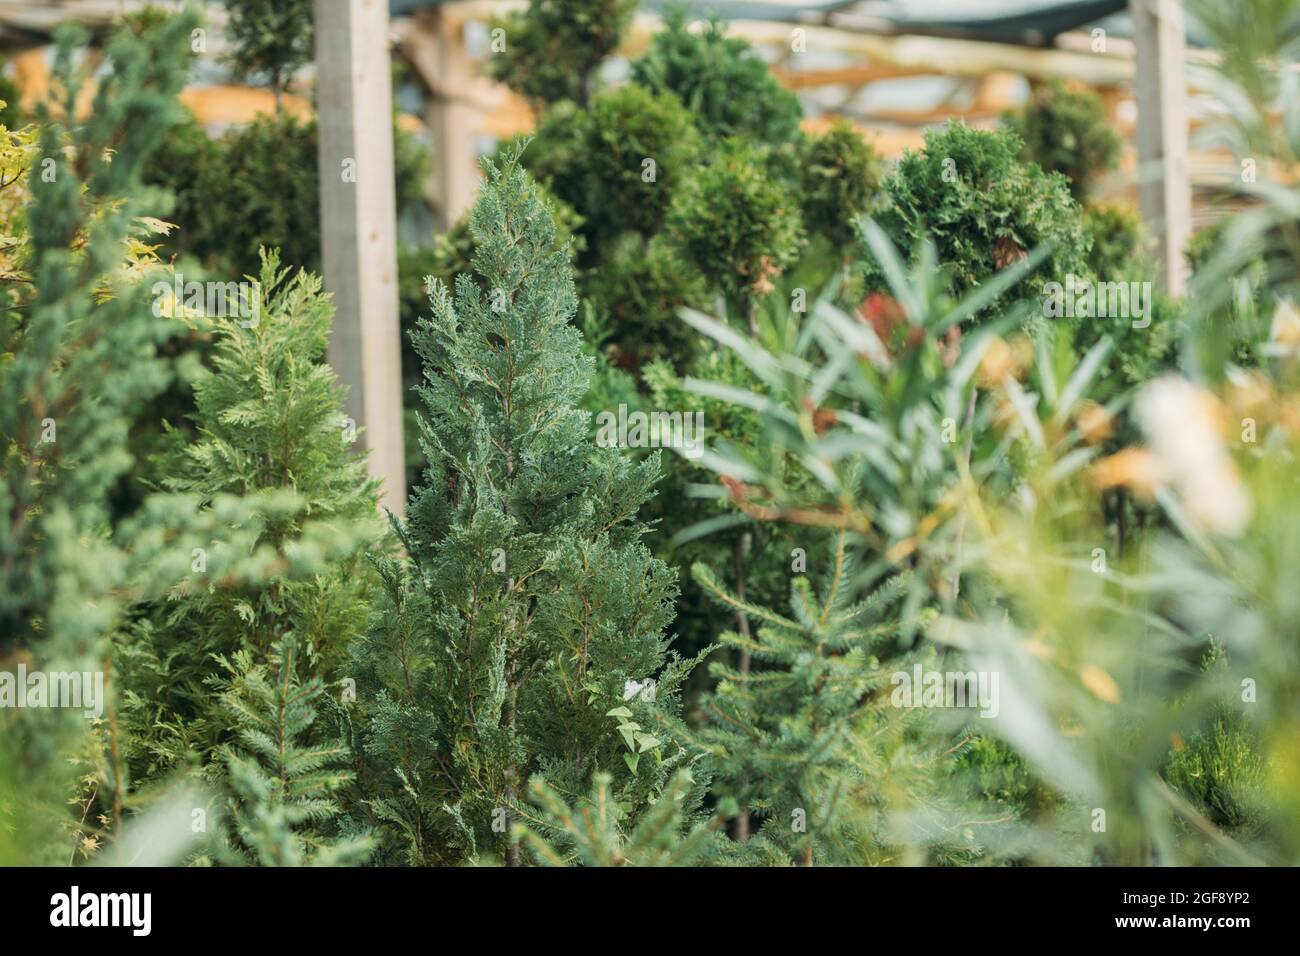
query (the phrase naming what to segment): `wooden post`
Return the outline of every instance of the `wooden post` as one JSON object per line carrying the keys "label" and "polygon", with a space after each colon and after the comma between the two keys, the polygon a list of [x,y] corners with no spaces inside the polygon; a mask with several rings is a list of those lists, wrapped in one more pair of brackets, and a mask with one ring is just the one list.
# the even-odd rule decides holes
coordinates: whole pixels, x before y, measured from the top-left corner
{"label": "wooden post", "polygon": [[406,499],[397,285],[392,96],[388,40],[388,0],[315,0],[322,253],[325,287],[332,295],[336,311],[327,358],[348,390],[346,410],[359,429],[369,455],[369,472],[383,482],[384,505],[396,514],[403,514]]}
{"label": "wooden post", "polygon": [[464,24],[450,4],[418,12],[410,35],[415,54],[412,58],[418,65],[431,90],[425,119],[432,136],[434,157],[433,190],[440,228],[449,231],[473,203],[479,182],[479,172],[473,133],[480,117],[473,98],[484,84],[477,78],[465,43]]}
{"label": "wooden post", "polygon": [[1184,70],[1184,23],[1181,0],[1130,0],[1136,47],[1135,96],[1138,108],[1137,133],[1139,164],[1139,199],[1143,219],[1158,238],[1159,282],[1172,296],[1185,294],[1188,270],[1182,251],[1191,234],[1191,196],[1188,155],[1188,132]]}

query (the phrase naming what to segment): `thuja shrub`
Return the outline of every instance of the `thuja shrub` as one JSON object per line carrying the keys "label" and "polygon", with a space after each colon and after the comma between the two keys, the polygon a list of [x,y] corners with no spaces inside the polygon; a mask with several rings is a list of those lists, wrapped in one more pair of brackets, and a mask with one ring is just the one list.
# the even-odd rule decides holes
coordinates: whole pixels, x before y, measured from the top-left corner
{"label": "thuja shrub", "polygon": [[766,151],[735,138],[723,142],[715,159],[687,182],[675,201],[667,223],[673,243],[738,314],[749,315],[752,323],[755,304],[775,289],[774,279],[795,260],[805,237],[796,193],[768,175],[765,167]]}
{"label": "thuja shrub", "polygon": [[147,607],[119,648],[127,692],[125,714],[137,736],[132,755],[138,777],[153,776],[189,759],[207,760],[224,741],[228,726],[212,692],[217,660],[245,650],[256,664],[265,661],[274,643],[292,634],[306,668],[331,675],[346,658],[348,644],[365,626],[373,580],[365,555],[381,543],[376,483],[366,475],[364,455],[357,450],[355,427],[344,418],[336,375],[323,361],[333,310],[317,276],[280,268],[277,254],[265,254],[255,291],[260,307],[253,319],[223,318],[212,320],[216,339],[212,367],[195,385],[194,441],[174,430],[172,446],[156,469],[166,490],[193,497],[203,511],[221,513],[223,497],[236,495],[264,505],[258,520],[239,530],[252,534],[261,572],[251,580],[233,581],[207,568],[230,544],[219,536],[192,555],[191,574],[168,592],[168,600]]}
{"label": "thuja shrub", "polygon": [[756,51],[743,38],[726,36],[726,26],[716,19],[709,20],[699,31],[692,31],[682,8],[672,8],[664,13],[664,29],[653,37],[648,51],[630,66],[633,81],[655,92],[673,92],[697,120],[700,130],[715,141],[736,135],[766,145],[792,144],[798,140],[802,109],[794,94],[782,86]]}
{"label": "thuja shrub", "polygon": [[655,94],[633,83],[602,95],[595,100],[585,132],[585,151],[593,189],[592,203],[606,205],[621,223],[645,237],[658,233],[675,193],[695,169],[700,139],[690,114],[673,94]]}
{"label": "thuja shrub", "polygon": [[1049,172],[1060,172],[1069,179],[1071,195],[1082,202],[1096,178],[1115,167],[1120,153],[1120,139],[1107,123],[1102,99],[1089,90],[1068,88],[1060,80],[1054,79],[1037,89],[1021,111],[1004,116],[1003,123],[1018,134],[1024,143],[1022,157]]}
{"label": "thuja shrub", "polygon": [[857,219],[870,210],[879,193],[884,171],[883,160],[848,121],[838,121],[821,135],[806,140],[802,153],[803,216],[810,237],[825,237],[835,248],[846,247],[857,233]]}
{"label": "thuja shrub", "polygon": [[[961,297],[1042,245],[1051,250],[1017,292],[1035,293],[1048,278],[1060,281],[1068,274],[1086,276],[1089,239],[1083,228],[1079,208],[1070,195],[1066,178],[1061,173],[1045,173],[1036,165],[1020,161],[1022,142],[1011,130],[981,131],[953,121],[940,130],[927,132],[923,149],[907,151],[884,183],[889,206],[878,221],[898,248],[911,251],[927,237],[935,244],[940,265],[946,269],[951,292]],[[888,288],[879,264],[868,256],[867,289]]]}
{"label": "thuja shrub", "polygon": [[1140,216],[1132,206],[1122,203],[1087,203],[1083,209],[1083,226],[1091,241],[1088,257],[1088,265],[1092,274],[1102,279],[1134,278],[1150,276],[1153,270],[1150,256],[1145,246],[1145,237]]}
{"label": "thuja shrub", "polygon": [[502,31],[494,38],[493,55],[489,64],[493,77],[523,96],[543,105],[569,99],[585,107],[593,93],[597,71],[603,60],[617,47],[633,16],[638,0],[530,0],[527,9],[493,22],[492,29]]}

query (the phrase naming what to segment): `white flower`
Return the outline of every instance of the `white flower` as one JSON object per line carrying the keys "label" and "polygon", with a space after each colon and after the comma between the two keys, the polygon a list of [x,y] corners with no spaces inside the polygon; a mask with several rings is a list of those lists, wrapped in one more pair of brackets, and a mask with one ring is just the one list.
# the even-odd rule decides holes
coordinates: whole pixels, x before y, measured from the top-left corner
{"label": "white flower", "polygon": [[1181,377],[1168,374],[1148,384],[1138,398],[1136,416],[1157,462],[1160,480],[1173,488],[1181,500],[1189,518],[1203,529],[1230,535],[1240,534],[1250,517],[1251,503],[1224,445],[1222,408],[1214,396]]}
{"label": "white flower", "polygon": [[625,681],[623,700],[630,700],[641,694],[644,700],[648,702],[654,702],[656,698],[656,680],[648,678],[643,681],[629,680]]}
{"label": "white flower", "polygon": [[1270,351],[1275,354],[1286,355],[1294,355],[1300,348],[1300,311],[1292,301],[1285,299],[1278,301],[1272,317],[1270,332]]}

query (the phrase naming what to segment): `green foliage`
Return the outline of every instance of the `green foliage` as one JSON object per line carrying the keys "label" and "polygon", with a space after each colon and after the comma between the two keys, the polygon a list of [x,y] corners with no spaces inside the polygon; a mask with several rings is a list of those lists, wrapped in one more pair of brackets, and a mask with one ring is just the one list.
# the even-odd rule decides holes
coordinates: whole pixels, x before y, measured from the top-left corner
{"label": "green foliage", "polygon": [[[647,237],[659,232],[672,200],[694,169],[699,147],[691,114],[670,94],[656,95],[632,83],[598,97],[592,107],[586,129],[584,149],[593,187],[590,203],[607,210],[621,224]],[[647,159],[654,165],[647,168]]]}
{"label": "green foliage", "polygon": [[[0,623],[8,648],[67,626],[79,635],[72,645],[84,652],[101,624],[113,619],[112,601],[97,614],[80,615],[77,610],[113,585],[96,563],[114,560],[77,540],[102,542],[109,492],[132,463],[125,441],[134,410],[168,383],[168,367],[155,351],[178,327],[150,312],[139,275],[122,270],[123,249],[134,227],[141,164],[177,116],[174,94],[182,81],[184,62],[178,55],[152,59],[146,46],[120,35],[108,50],[118,71],[99,91],[91,120],[69,135],[43,111],[39,151],[59,173],[49,182],[41,181],[25,217],[30,229],[26,267],[34,288],[25,315],[6,315],[0,372],[0,434],[5,435],[0,510],[8,517],[0,544]],[[66,87],[65,106],[78,89],[70,63],[77,34],[64,34],[57,68]],[[117,153],[111,163],[102,154],[111,142]],[[175,39],[172,27],[159,39]]]}
{"label": "green foliage", "polygon": [[684,185],[669,215],[668,226],[674,245],[740,313],[749,313],[755,302],[773,290],[772,280],[794,261],[804,238],[797,197],[787,188],[767,175],[763,166],[766,153],[735,138],[724,143],[714,161]]}
{"label": "green foliage", "polygon": [[672,92],[695,117],[700,130],[714,141],[736,136],[758,145],[776,146],[794,143],[799,137],[799,121],[803,113],[796,97],[776,80],[768,66],[744,39],[726,36],[724,24],[713,18],[699,32],[692,32],[683,9],[671,8],[664,13],[664,29],[654,36],[646,53],[631,64],[632,81],[656,93]]}
{"label": "green foliage", "polygon": [[617,332],[613,359],[623,367],[638,368],[651,358],[664,357],[683,368],[694,352],[695,339],[678,318],[678,312],[683,306],[703,307],[709,298],[702,278],[682,258],[673,247],[659,238],[647,245],[625,236],[605,262],[592,272],[585,289],[587,299]]}
{"label": "green foliage", "polygon": [[315,167],[317,145],[315,125],[286,114],[278,117],[260,116],[246,126],[230,130],[221,139],[203,146],[195,139],[204,133],[190,128],[177,145],[180,160],[196,163],[194,179],[181,178],[184,166],[167,173],[170,161],[160,157],[154,176],[165,185],[180,185],[173,216],[182,222],[174,251],[194,255],[219,274],[256,272],[259,248],[278,248],[285,262],[305,268],[319,270],[320,252],[319,199],[316,178],[303,173]]}
{"label": "green foliage", "polygon": [[[287,113],[279,116],[259,116],[247,125],[231,129],[217,139],[210,139],[192,119],[178,126],[146,173],[145,180],[168,189],[176,198],[171,216],[183,225],[167,244],[168,251],[177,256],[193,256],[209,270],[225,279],[258,271],[260,248],[277,248],[286,263],[313,271],[320,270],[319,183],[311,173],[317,164],[318,138],[315,120],[302,121]],[[399,211],[422,201],[422,182],[428,162],[427,153],[414,137],[395,125],[395,188]]]}
{"label": "green foliage", "polygon": [[365,627],[372,581],[363,555],[379,541],[376,484],[366,476],[364,456],[354,452],[334,372],[322,362],[333,311],[317,277],[280,268],[276,253],[265,254],[258,280],[256,317],[212,319],[217,337],[211,369],[195,386],[195,440],[173,431],[173,446],[158,466],[165,488],[199,502],[200,512],[222,513],[222,500],[238,495],[259,506],[260,514],[250,524],[230,528],[251,535],[255,578],[232,582],[208,567],[209,557],[234,546],[223,534],[194,553],[189,575],[169,591],[167,602],[142,619],[123,648],[127,710],[138,743],[132,749],[139,776],[152,776],[192,757],[208,758],[221,743],[226,723],[212,705],[213,660],[243,650],[261,662],[275,642],[292,635],[315,669],[330,672],[346,659],[348,643]]}
{"label": "green foliage", "polygon": [[[38,132],[35,126],[29,125],[14,130],[0,124],[0,280],[3,284],[0,300],[10,307],[19,306],[30,294],[30,289],[20,281],[29,277],[24,268],[29,249],[29,232],[27,226],[27,212],[31,197],[29,185],[30,170],[39,153]],[[16,317],[10,312],[5,315],[5,324],[15,321]]]}
{"label": "green foliage", "polygon": [[329,838],[322,831],[341,810],[336,794],[353,778],[350,772],[339,768],[346,762],[347,748],[342,741],[317,744],[308,743],[325,691],[320,679],[300,680],[296,639],[287,636],[271,648],[268,666],[255,664],[247,651],[237,653],[232,662],[222,661],[230,675],[220,701],[237,736],[224,750],[230,795],[228,805],[231,821],[231,853],[249,864],[265,866],[303,866],[355,865],[365,860],[373,848],[373,841],[364,836]]}
{"label": "green foliage", "polygon": [[[953,293],[959,297],[989,281],[995,274],[1041,246],[1050,250],[1029,282],[1034,289],[1050,278],[1061,282],[1067,274],[1086,275],[1088,246],[1077,206],[1069,195],[1065,177],[1018,161],[1022,141],[1011,131],[978,131],[954,121],[940,130],[927,132],[922,151],[907,151],[884,183],[889,205],[879,222],[896,246],[910,251],[926,236],[937,246],[938,262],[946,269]],[[879,261],[868,267],[868,288],[886,288]],[[991,308],[1009,303],[1000,299],[989,304]]]}
{"label": "green foliage", "polygon": [[834,247],[846,247],[857,234],[857,220],[870,210],[879,190],[883,173],[883,161],[848,122],[839,120],[820,136],[808,139],[804,146],[802,160],[803,216],[809,235],[826,237]]}
{"label": "green foliage", "polygon": [[0,125],[12,130],[16,130],[26,125],[27,119],[21,109],[20,102],[20,92],[16,84],[4,71],[4,64],[0,60],[0,104]]}
{"label": "green foliage", "polygon": [[277,100],[297,69],[311,60],[313,53],[313,0],[225,0],[229,16],[225,29],[232,47],[227,59],[235,76],[242,79],[253,78],[263,79],[275,92]]}
{"label": "green foliage", "polygon": [[1091,240],[1087,260],[1090,274],[1103,281],[1118,281],[1125,278],[1136,278],[1150,276],[1151,270],[1140,216],[1132,206],[1118,203],[1106,204],[1089,203],[1083,207],[1083,228]]}
{"label": "green foliage", "polygon": [[[617,231],[617,225],[607,211],[596,208],[589,201],[589,180],[587,156],[589,113],[570,101],[563,101],[551,107],[539,119],[536,131],[522,155],[522,161],[529,172],[556,197],[578,212],[582,219],[585,233],[602,235]],[[517,143],[506,144],[506,149],[519,148]]]}
{"label": "green foliage", "polygon": [[994,807],[1008,810],[1018,817],[1029,815],[1055,803],[1054,795],[1047,792],[1030,767],[1015,751],[995,737],[978,736],[962,749],[954,763],[954,773],[964,776],[977,791],[979,799]]}
{"label": "green foliage", "polygon": [[[1196,730],[1171,753],[1164,774],[1171,785],[1197,805],[1212,823],[1224,829],[1235,838],[1249,841],[1261,834],[1267,822],[1261,793],[1265,788],[1268,774],[1258,730],[1240,701],[1226,695],[1217,701],[1205,726]],[[1202,666],[1205,670],[1227,672],[1226,656],[1221,646],[1215,645],[1207,654]]]}
{"label": "green foliage", "polygon": [[[709,568],[696,564],[692,575],[713,599],[748,616],[757,626],[752,638],[730,631],[720,635],[725,645],[751,653],[757,668],[746,672],[719,662],[709,667],[718,684],[703,705],[709,721],[691,740],[711,755],[715,794],[763,815],[758,845],[743,847],[745,855],[779,853],[791,863],[876,863],[890,853],[886,810],[888,786],[901,786],[905,774],[920,778],[902,726],[909,712],[892,707],[887,692],[891,672],[880,661],[900,631],[896,605],[907,589],[901,579],[883,582],[865,600],[853,602],[847,585],[853,573],[839,536],[819,597],[806,576],[795,576],[791,583],[791,618],[747,602],[723,588]],[[912,666],[904,654],[889,661],[894,671]]]}
{"label": "green foliage", "polygon": [[[564,790],[586,789],[596,770],[614,774],[617,799],[629,806],[631,819],[661,794],[668,778],[688,755],[647,733],[629,753],[609,711],[622,705],[642,714],[642,727],[672,716],[688,665],[668,659],[665,634],[676,589],[671,574],[639,541],[646,529],[634,519],[657,479],[657,458],[633,465],[616,450],[591,446],[589,416],[579,408],[592,368],[570,323],[577,303],[566,255],[555,247],[555,225],[512,149],[499,166],[487,163],[488,182],[470,218],[477,281],[460,275],[454,298],[439,280],[431,284],[432,317],[420,320],[414,341],[424,363],[422,441],[429,465],[400,531],[410,563],[379,562],[387,593],[354,657],[359,693],[368,705],[369,729],[364,741],[370,813],[385,828],[391,850],[412,860],[449,862],[496,854],[517,863],[518,845],[494,824],[521,802],[523,781],[539,772]],[[658,693],[625,700],[628,682],[658,677]]]}
{"label": "green foliage", "polygon": [[1068,89],[1061,81],[1054,79],[1039,87],[1022,110],[1003,119],[1005,125],[1015,131],[1023,142],[1022,158],[1048,172],[1060,172],[1068,178],[1072,197],[1082,202],[1094,180],[1117,165],[1121,144],[1119,136],[1109,127],[1101,98],[1088,89]]}
{"label": "green foliage", "polygon": [[[971,754],[977,790],[1004,803],[1009,814],[988,815],[990,838],[950,848],[961,856],[1043,860],[1140,864],[1196,861],[1269,862],[1293,859],[1296,841],[1279,835],[1296,806],[1294,731],[1293,602],[1278,589],[1295,532],[1294,473],[1295,421],[1270,410],[1298,387],[1295,313],[1279,308],[1262,351],[1278,359],[1266,369],[1231,369],[1221,396],[1176,375],[1157,375],[1169,341],[1201,334],[1174,308],[1147,328],[1111,338],[1088,326],[1029,339],[1020,355],[986,327],[955,339],[946,333],[1005,295],[1009,307],[991,318],[1005,328],[1022,319],[1010,294],[1034,263],[1032,257],[983,282],[964,302],[953,303],[937,270],[942,255],[925,243],[907,266],[879,227],[869,224],[865,233],[888,286],[899,334],[886,337],[827,303],[813,310],[796,347],[744,341],[716,320],[687,315],[691,325],[735,351],[766,388],[752,395],[710,381],[693,387],[763,414],[763,441],[722,447],[708,461],[746,513],[767,520],[846,528],[864,569],[849,588],[868,592],[882,576],[904,572],[911,579],[895,625],[997,674],[1017,706],[979,730],[1016,753],[1021,768],[1004,779],[984,773],[1002,760]],[[1089,418],[1121,416],[1130,402],[1147,447],[1104,458]],[[1259,683],[1257,734],[1216,714],[1217,703],[1241,694],[1242,674]],[[1165,522],[1127,523],[1110,497],[1117,485],[1157,500]],[[1223,636],[1235,665],[1230,676],[1187,666],[1203,651],[1206,635]],[[1037,784],[1053,795],[1017,823],[1016,806]],[[816,480],[812,485],[790,481],[792,457]],[[1112,352],[1145,350],[1144,360],[1112,363]],[[1189,740],[1170,768],[1169,746],[1180,734]],[[1237,430],[1250,414],[1259,437]],[[1268,767],[1270,787],[1256,789],[1261,767]],[[1085,351],[1076,331],[1099,336]],[[929,816],[923,803],[910,816],[923,823]]]}
{"label": "green foliage", "polygon": [[527,844],[532,857],[541,865],[566,866],[575,863],[586,866],[617,866],[662,867],[699,865],[710,851],[717,852],[717,840],[712,823],[697,823],[686,832],[691,816],[694,782],[687,770],[676,773],[657,801],[645,811],[635,828],[628,832],[623,829],[625,811],[612,793],[609,774],[594,774],[591,794],[572,807],[561,793],[539,776],[529,783],[532,799],[540,811],[540,816],[527,812],[528,824],[516,823],[516,836]]}
{"label": "green foliage", "polygon": [[[450,286],[460,274],[472,275],[472,263],[475,247],[468,212],[452,228],[434,237],[431,243],[419,246],[398,246],[398,299],[402,346],[403,395],[407,397],[404,409],[404,431],[406,450],[407,487],[416,487],[425,464],[417,418],[418,405],[416,390],[422,378],[421,364],[412,337],[418,321],[429,309],[429,279],[436,278]],[[580,231],[585,221],[575,210],[544,187],[539,185],[539,192],[556,226],[554,248],[572,259],[579,257],[586,248],[586,240]]]}
{"label": "green foliage", "polygon": [[[757,603],[783,601],[788,593],[791,560],[797,547],[808,548],[810,541],[804,529],[753,520],[716,480],[702,460],[678,455],[668,460],[661,492],[642,512],[659,526],[668,540],[667,555],[682,572],[683,590],[678,609],[678,645],[686,654],[711,645],[719,632],[737,625],[736,616],[709,598],[688,572],[698,561],[717,569],[725,582]],[[641,368],[646,407],[662,409],[688,409],[700,413],[709,449],[734,446],[780,448],[780,437],[765,432],[763,415],[729,400],[734,394],[764,395],[770,387],[728,349],[702,348],[696,343],[683,377],[665,360],[654,360]],[[774,294],[759,315],[761,336],[784,340],[797,332],[796,315]],[[722,384],[724,391],[705,391],[701,382]],[[790,481],[800,481],[797,464],[791,464]],[[701,673],[695,680],[701,690],[706,684]]]}
{"label": "green foliage", "polygon": [[[25,251],[22,266],[31,283],[20,310],[7,310],[0,324],[0,630],[0,664],[8,671],[18,659],[33,668],[103,671],[106,634],[119,623],[132,588],[147,589],[161,576],[156,542],[127,543],[116,535],[109,516],[112,490],[134,463],[127,445],[131,421],[145,402],[167,385],[170,369],[158,350],[178,327],[149,310],[144,280],[153,266],[144,258],[124,268],[124,252],[138,224],[141,165],[178,117],[175,96],[183,81],[190,16],[181,16],[146,39],[120,32],[110,38],[106,51],[112,70],[101,82],[88,117],[70,129],[53,119],[48,105],[40,108],[38,169],[47,158],[57,175],[31,182],[31,202],[16,222]],[[57,829],[65,823],[73,773],[84,771],[82,758],[96,733],[80,711],[52,708],[33,711],[5,708],[0,715],[0,804],[20,818],[5,858],[12,862],[66,861]],[[72,116],[81,81],[72,63],[83,32],[60,32],[54,71],[60,115]],[[181,509],[160,509],[152,515],[158,535],[186,527]],[[114,775],[96,779],[119,791]]]}
{"label": "green foliage", "polygon": [[494,53],[490,66],[493,77],[525,97],[546,104],[570,99],[585,108],[592,94],[596,72],[606,57],[617,48],[632,19],[638,0],[530,0],[527,9],[492,23],[493,29],[504,29],[505,49]]}
{"label": "green foliage", "polygon": [[183,252],[206,251],[213,237],[220,235],[215,219],[220,215],[220,206],[212,202],[215,176],[223,175],[224,151],[222,141],[208,136],[192,114],[185,110],[183,120],[172,127],[162,148],[144,168],[142,178],[145,183],[164,189],[174,201],[168,214],[184,224],[168,241],[169,252]]}
{"label": "green foliage", "polygon": [[654,95],[633,84],[599,95],[589,111],[566,102],[555,105],[541,117],[537,132],[523,156],[527,168],[554,195],[577,211],[583,243],[580,260],[587,265],[610,257],[606,250],[625,232],[634,231],[646,241],[660,230],[670,204],[699,162],[699,136],[691,116],[671,94]]}
{"label": "green foliage", "polygon": [[[509,47],[492,66],[546,108],[534,146],[507,145],[467,220],[401,261],[401,323],[412,332],[405,382],[426,410],[410,417],[422,477],[391,548],[324,357],[331,310],[317,278],[254,252],[265,242],[308,264],[316,259],[315,129],[283,117],[210,139],[192,122],[170,133],[194,20],[153,11],[125,18],[109,41],[93,108],[79,110],[74,37],[60,40],[53,107],[0,139],[0,667],[102,672],[108,685],[102,718],[70,708],[0,708],[0,859],[7,863],[434,864],[642,865],[1292,863],[1300,859],[1300,614],[1296,600],[1300,353],[1294,183],[1269,177],[1294,165],[1293,0],[1258,0],[1243,14],[1205,13],[1223,65],[1201,79],[1232,111],[1217,140],[1260,173],[1221,185],[1247,201],[1189,245],[1194,285],[1185,300],[1154,297],[1144,318],[1042,322],[1046,280],[1146,281],[1152,269],[1131,210],[1075,203],[1113,156],[1095,100],[1052,84],[993,134],[949,125],[889,174],[850,127],[803,139],[796,106],[746,44],[674,11],[625,86],[598,95],[595,73],[627,24],[631,3],[535,3],[507,23]],[[236,53],[281,91],[311,32],[306,4],[238,3]],[[703,414],[708,445],[700,458],[606,448],[590,417],[619,407]],[[222,318],[171,300],[162,247],[190,269],[256,278],[258,311]],[[900,700],[890,689],[913,672],[996,675],[991,712]],[[141,178],[175,193],[182,232],[159,220]],[[398,147],[397,191],[418,191],[420,151]],[[195,838],[188,814],[206,804],[215,836]],[[680,595],[670,561],[693,570]]]}

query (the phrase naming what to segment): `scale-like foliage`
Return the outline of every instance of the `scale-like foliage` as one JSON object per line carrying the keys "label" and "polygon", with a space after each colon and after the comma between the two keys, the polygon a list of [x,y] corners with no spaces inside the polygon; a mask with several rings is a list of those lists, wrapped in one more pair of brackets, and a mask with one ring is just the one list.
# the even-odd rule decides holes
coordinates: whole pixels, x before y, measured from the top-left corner
{"label": "scale-like foliage", "polygon": [[773,280],[792,263],[804,239],[797,194],[779,181],[771,178],[765,168],[765,151],[736,138],[723,144],[713,162],[688,181],[680,191],[669,214],[667,225],[679,253],[692,263],[738,312],[752,316],[753,304],[774,290]]}
{"label": "scale-like foliage", "polygon": [[[413,340],[424,362],[422,440],[429,467],[400,530],[410,563],[379,562],[388,592],[356,654],[358,693],[371,718],[365,744],[373,815],[402,834],[408,858],[446,862],[491,853],[517,861],[517,846],[507,833],[504,817],[521,802],[524,782],[538,771],[566,791],[585,790],[596,771],[614,773],[617,797],[635,812],[658,795],[685,753],[647,731],[625,738],[619,727],[636,721],[608,713],[626,705],[649,728],[657,715],[674,713],[685,665],[667,662],[667,635],[676,588],[671,572],[648,552],[635,514],[658,480],[658,458],[634,464],[615,448],[593,447],[589,415],[579,409],[592,369],[571,319],[577,305],[566,253],[554,247],[554,224],[535,186],[518,165],[518,149],[508,151],[499,167],[487,162],[488,181],[470,219],[477,279],[459,276],[454,297],[439,280],[431,283],[432,317],[420,321]],[[629,682],[658,677],[657,693],[628,694]]]}
{"label": "scale-like foliage", "polygon": [[[941,129],[927,132],[923,150],[906,152],[884,184],[889,206],[878,220],[896,246],[909,252],[925,239],[934,243],[954,294],[960,297],[989,282],[995,275],[1041,247],[1051,251],[1027,283],[1035,289],[1048,279],[1064,282],[1067,274],[1086,277],[1089,246],[1078,206],[1070,196],[1066,177],[1020,162],[1021,139],[1011,130],[982,131],[954,121]],[[887,289],[879,261],[868,268],[868,289]],[[1008,306],[1007,299],[990,304]]]}
{"label": "scale-like foliage", "polygon": [[756,51],[743,38],[727,36],[724,23],[712,18],[698,31],[693,31],[682,8],[671,8],[664,13],[664,29],[654,37],[646,54],[632,63],[632,80],[656,93],[673,92],[696,117],[702,132],[716,140],[738,135],[758,144],[774,146],[794,143],[798,138],[802,108],[794,94],[782,86]]}

